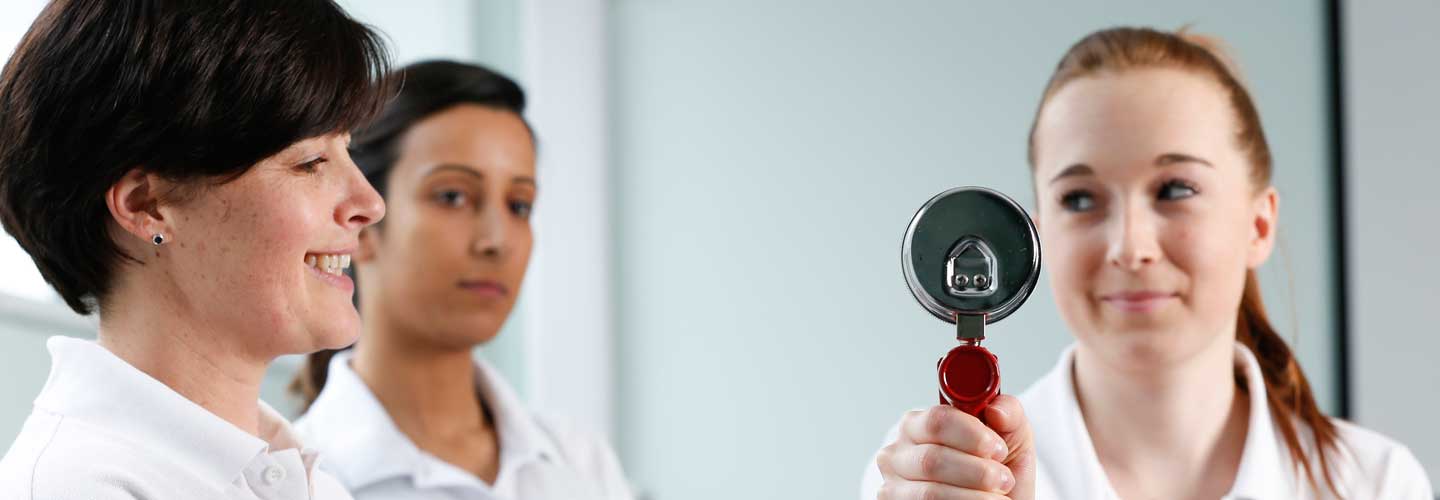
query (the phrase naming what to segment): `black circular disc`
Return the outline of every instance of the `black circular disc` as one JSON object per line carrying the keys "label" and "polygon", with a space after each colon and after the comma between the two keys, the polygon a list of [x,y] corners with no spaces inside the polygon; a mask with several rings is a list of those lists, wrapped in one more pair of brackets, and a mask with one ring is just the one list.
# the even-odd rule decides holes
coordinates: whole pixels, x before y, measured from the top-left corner
{"label": "black circular disc", "polygon": [[1038,235],[1031,219],[1018,203],[997,191],[980,187],[960,187],[945,191],[926,202],[917,212],[908,227],[902,245],[902,266],[907,284],[917,301],[939,319],[954,323],[954,314],[987,314],[987,323],[1001,320],[1023,304],[1033,290],[1039,276],[1041,257]]}

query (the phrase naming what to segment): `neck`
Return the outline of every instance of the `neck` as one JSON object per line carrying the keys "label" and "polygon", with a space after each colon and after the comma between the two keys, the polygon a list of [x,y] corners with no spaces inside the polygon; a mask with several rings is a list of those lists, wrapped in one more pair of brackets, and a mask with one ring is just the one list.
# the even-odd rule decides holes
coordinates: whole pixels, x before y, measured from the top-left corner
{"label": "neck", "polygon": [[[1234,481],[1248,425],[1249,402],[1234,384],[1234,338],[1222,336],[1191,358],[1156,369],[1139,370],[1112,362],[1083,344],[1077,348],[1073,369],[1075,387],[1082,414],[1099,459],[1118,490],[1153,495],[1158,484],[1188,495],[1206,495],[1198,485],[1222,486],[1214,496],[1222,495]],[[1182,498],[1174,492],[1162,496]]]}
{"label": "neck", "polygon": [[171,294],[150,292],[146,289],[127,290],[117,287],[100,322],[98,343],[124,361],[164,384],[182,396],[246,432],[259,437],[259,396],[261,383],[270,360],[252,357],[227,341],[244,337],[247,332],[222,332],[206,326],[206,322],[190,313],[182,301],[165,300]]}
{"label": "neck", "polygon": [[365,323],[364,340],[356,345],[352,367],[379,400],[401,431],[418,443],[427,443],[486,430],[490,427],[477,388],[474,362],[470,349],[420,346],[399,339],[424,338],[418,335],[401,335],[394,330],[378,326],[387,323],[379,318]]}

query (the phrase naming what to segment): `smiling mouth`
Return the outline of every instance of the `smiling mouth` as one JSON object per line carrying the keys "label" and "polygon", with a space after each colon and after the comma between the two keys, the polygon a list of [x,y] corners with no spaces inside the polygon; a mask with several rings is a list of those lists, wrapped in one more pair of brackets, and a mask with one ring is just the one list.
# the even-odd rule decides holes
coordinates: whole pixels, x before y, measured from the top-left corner
{"label": "smiling mouth", "polygon": [[351,255],[347,254],[307,254],[305,258],[305,263],[309,266],[323,273],[334,275],[340,275],[350,267],[351,259]]}
{"label": "smiling mouth", "polygon": [[1135,291],[1131,292],[1121,292],[1106,294],[1100,296],[1101,301],[1125,312],[1148,312],[1153,311],[1168,303],[1173,299],[1178,299],[1178,294],[1174,293],[1151,291]]}

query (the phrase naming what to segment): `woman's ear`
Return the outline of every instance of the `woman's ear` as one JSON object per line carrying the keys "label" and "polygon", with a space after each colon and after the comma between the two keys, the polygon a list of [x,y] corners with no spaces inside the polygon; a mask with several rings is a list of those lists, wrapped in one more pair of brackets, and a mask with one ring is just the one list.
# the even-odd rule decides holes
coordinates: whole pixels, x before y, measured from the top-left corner
{"label": "woman's ear", "polygon": [[1252,227],[1247,264],[1250,269],[1256,269],[1267,260],[1273,251],[1276,241],[1277,224],[1278,220],[1278,192],[1273,186],[1269,186],[1252,201],[1251,218]]}
{"label": "woman's ear", "polygon": [[163,181],[156,175],[147,173],[137,166],[129,171],[106,191],[105,199],[110,215],[121,229],[141,240],[150,241],[158,234],[168,238],[173,237],[168,224],[160,210],[160,197]]}

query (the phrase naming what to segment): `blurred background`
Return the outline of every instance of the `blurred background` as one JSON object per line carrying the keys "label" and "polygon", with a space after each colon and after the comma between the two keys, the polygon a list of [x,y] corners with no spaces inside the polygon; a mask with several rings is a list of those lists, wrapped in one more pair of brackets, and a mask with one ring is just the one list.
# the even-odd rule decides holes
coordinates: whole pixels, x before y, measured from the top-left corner
{"label": "blurred background", "polygon": [[[634,484],[649,499],[853,498],[870,455],[902,411],[934,403],[934,361],[954,344],[953,331],[914,303],[899,272],[900,238],[913,212],[932,195],[959,184],[992,186],[1033,207],[1024,142],[1041,90],[1060,55],[1085,33],[1115,25],[1184,26],[1223,38],[1238,58],[1261,112],[1276,160],[1275,182],[1281,193],[1281,249],[1260,274],[1270,315],[1298,353],[1324,408],[1409,444],[1440,485],[1440,364],[1440,328],[1426,310],[1440,298],[1439,156],[1431,151],[1440,128],[1440,67],[1434,64],[1440,4],[1430,0],[1282,2],[1121,0],[1011,4],[944,1],[783,0],[343,0],[343,7],[388,35],[398,64],[439,57],[482,63],[515,77],[533,97],[530,114],[542,143],[536,253],[520,304],[499,340],[476,353],[497,363],[530,404],[610,435]],[[44,338],[58,334],[94,338],[94,320],[69,313],[8,235],[0,236],[0,446],[17,432],[49,370]],[[987,346],[1001,358],[1006,392],[1019,392],[1050,368],[1070,339],[1044,278],[1026,307],[992,328]],[[0,61],[7,57],[45,2],[13,0],[0,5]],[[295,406],[282,390],[299,361],[285,357],[274,365],[264,398],[292,413]]]}

